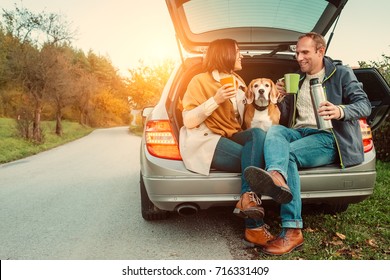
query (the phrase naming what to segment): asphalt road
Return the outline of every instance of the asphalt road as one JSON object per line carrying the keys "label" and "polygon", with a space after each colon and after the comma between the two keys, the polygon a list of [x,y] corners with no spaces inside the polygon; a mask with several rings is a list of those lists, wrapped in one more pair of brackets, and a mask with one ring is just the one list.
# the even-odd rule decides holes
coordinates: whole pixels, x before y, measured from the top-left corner
{"label": "asphalt road", "polygon": [[148,222],[142,219],[140,208],[139,179],[139,153],[140,137],[129,134],[126,127],[100,129],[81,139],[43,153],[7,164],[0,165],[0,259],[49,260],[98,260],[135,260],[178,259],[182,260],[213,259],[223,260],[236,259],[252,259],[256,251],[243,248],[241,241],[243,234],[243,221],[232,215],[232,209],[220,208],[203,211],[194,216],[184,217],[174,214],[168,220]]}

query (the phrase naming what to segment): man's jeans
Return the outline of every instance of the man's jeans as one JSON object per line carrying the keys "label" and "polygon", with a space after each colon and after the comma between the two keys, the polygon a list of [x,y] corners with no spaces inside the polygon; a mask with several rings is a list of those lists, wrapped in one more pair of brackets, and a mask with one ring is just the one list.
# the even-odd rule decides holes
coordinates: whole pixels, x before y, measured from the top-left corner
{"label": "man's jeans", "polygon": [[331,132],[308,128],[291,129],[280,125],[271,126],[267,134],[264,146],[264,153],[267,171],[275,170],[281,173],[286,180],[293,196],[293,200],[286,204],[281,204],[281,219],[283,228],[302,228],[303,224],[301,214],[302,207],[300,189],[300,180],[298,170],[302,168],[316,167],[329,164],[334,163],[337,157],[337,149],[334,137]]}
{"label": "man's jeans", "polygon": [[[258,128],[252,128],[235,134],[230,138],[221,137],[217,144],[211,165],[211,167],[220,170],[230,172],[242,172],[241,181],[241,194],[251,191],[249,185],[244,177],[243,170],[249,166],[254,166],[264,168],[264,161],[263,150],[266,133],[262,130]],[[253,228],[263,225],[263,221],[258,221],[251,219],[246,219],[246,227]]]}

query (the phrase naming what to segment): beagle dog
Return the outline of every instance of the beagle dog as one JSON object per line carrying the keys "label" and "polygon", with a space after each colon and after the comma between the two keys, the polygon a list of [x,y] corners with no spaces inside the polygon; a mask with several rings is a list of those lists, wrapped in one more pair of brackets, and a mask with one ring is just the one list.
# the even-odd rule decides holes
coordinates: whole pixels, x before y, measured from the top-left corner
{"label": "beagle dog", "polygon": [[275,124],[279,124],[280,116],[280,111],[277,105],[278,99],[279,101],[280,94],[272,80],[267,78],[258,78],[251,81],[247,89],[246,94],[247,103],[245,108],[244,121],[247,128],[257,127],[262,129],[267,132],[271,125]]}

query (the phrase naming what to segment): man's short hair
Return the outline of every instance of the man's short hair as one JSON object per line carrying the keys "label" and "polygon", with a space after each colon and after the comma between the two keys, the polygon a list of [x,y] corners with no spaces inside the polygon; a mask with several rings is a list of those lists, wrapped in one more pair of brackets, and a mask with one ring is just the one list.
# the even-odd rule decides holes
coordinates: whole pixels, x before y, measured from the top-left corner
{"label": "man's short hair", "polygon": [[324,37],[322,35],[315,32],[310,32],[305,34],[304,34],[299,37],[298,40],[299,40],[306,37],[311,38],[315,43],[316,48],[317,50],[321,48],[325,48],[326,50],[326,41]]}

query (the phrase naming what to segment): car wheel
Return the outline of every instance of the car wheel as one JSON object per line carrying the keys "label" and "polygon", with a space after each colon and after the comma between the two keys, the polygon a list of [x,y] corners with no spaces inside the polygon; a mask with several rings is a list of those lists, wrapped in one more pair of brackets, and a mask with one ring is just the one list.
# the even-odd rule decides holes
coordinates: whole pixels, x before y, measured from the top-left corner
{"label": "car wheel", "polygon": [[143,179],[142,174],[140,174],[140,184],[141,204],[141,209],[142,217],[146,220],[152,221],[153,220],[163,220],[168,218],[169,216],[169,212],[167,211],[162,210],[156,207],[150,200],[145,187]]}

